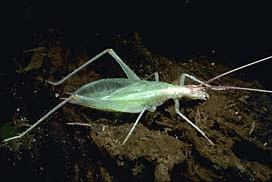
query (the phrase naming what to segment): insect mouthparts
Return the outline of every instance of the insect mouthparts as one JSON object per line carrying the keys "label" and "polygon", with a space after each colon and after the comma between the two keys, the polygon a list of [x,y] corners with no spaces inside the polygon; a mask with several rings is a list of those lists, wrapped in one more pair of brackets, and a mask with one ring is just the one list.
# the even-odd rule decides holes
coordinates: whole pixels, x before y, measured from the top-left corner
{"label": "insect mouthparts", "polygon": [[203,100],[208,100],[209,98],[209,94],[207,93],[206,92],[204,97],[206,98]]}

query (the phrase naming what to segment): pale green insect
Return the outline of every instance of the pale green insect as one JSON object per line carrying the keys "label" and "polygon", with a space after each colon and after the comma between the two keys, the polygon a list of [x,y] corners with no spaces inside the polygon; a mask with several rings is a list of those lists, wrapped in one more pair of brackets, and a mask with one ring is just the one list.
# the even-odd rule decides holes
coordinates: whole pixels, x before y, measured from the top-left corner
{"label": "pale green insect", "polygon": [[[45,119],[51,114],[68,102],[101,110],[108,111],[135,113],[140,113],[134,124],[123,143],[124,145],[135,128],[143,114],[147,110],[153,112],[168,99],[173,99],[175,103],[175,109],[178,114],[196,129],[208,140],[211,145],[215,144],[207,137],[205,133],[201,130],[184,115],[180,111],[179,98],[186,97],[195,100],[195,99],[206,100],[210,97],[206,91],[207,87],[214,90],[237,89],[272,93],[272,91],[253,89],[236,87],[220,86],[213,86],[206,84],[218,78],[235,71],[271,58],[272,56],[249,64],[230,71],[216,77],[206,82],[203,82],[192,76],[187,74],[181,74],[180,85],[174,85],[159,81],[159,77],[158,73],[154,73],[155,77],[155,81],[141,80],[121,59],[112,49],[107,49],[85,63],[61,80],[55,83],[48,81],[47,82],[56,86],[62,83],[73,75],[92,62],[107,53],[109,53],[118,63],[129,79],[121,78],[103,79],[89,83],[83,86],[76,91],[68,98],[54,108],[33,125],[29,129],[17,136],[9,138],[4,140],[5,142],[22,137]],[[201,84],[199,85],[184,85],[185,76]]]}

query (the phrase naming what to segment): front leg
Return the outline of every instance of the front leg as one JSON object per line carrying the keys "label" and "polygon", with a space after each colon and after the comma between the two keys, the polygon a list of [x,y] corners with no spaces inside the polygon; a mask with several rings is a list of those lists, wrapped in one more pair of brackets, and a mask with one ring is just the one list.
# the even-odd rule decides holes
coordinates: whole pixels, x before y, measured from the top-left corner
{"label": "front leg", "polygon": [[180,112],[179,107],[180,107],[179,102],[179,100],[178,99],[174,99],[175,105],[175,109],[177,114],[178,114],[191,125],[198,131],[208,140],[211,145],[215,145],[214,144],[206,135],[206,134],[193,123],[184,115]]}
{"label": "front leg", "polygon": [[190,78],[192,80],[204,85],[209,85],[204,83],[206,82],[204,82],[191,75],[184,73],[182,73],[181,76],[180,81],[180,85],[183,86],[184,86],[185,78],[186,77]]}
{"label": "front leg", "polygon": [[223,90],[227,89],[223,87],[212,86],[208,84],[207,83],[202,81],[191,75],[184,73],[182,73],[181,76],[180,81],[180,85],[183,86],[184,86],[185,78],[186,77],[190,78],[192,80],[197,82],[201,84],[200,86],[202,85],[206,85],[205,86],[210,88],[214,90]]}

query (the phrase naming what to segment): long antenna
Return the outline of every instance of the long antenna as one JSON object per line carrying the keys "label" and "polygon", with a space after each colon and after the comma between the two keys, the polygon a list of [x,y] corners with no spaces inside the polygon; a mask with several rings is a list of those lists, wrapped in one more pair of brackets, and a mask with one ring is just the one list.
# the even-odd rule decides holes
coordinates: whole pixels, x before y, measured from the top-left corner
{"label": "long antenna", "polygon": [[212,86],[208,85],[208,87],[214,90],[225,90],[229,89],[244,90],[252,91],[261,92],[268,93],[272,93],[272,91],[268,90],[257,89],[249,88],[240,87],[226,86]]}
{"label": "long antenna", "polygon": [[272,56],[268,56],[270,57],[264,58],[262,59],[248,64],[237,68],[230,71],[226,72],[211,79],[205,82],[206,84],[211,82],[221,77],[236,71],[247,67],[258,63],[269,59],[272,58]]}

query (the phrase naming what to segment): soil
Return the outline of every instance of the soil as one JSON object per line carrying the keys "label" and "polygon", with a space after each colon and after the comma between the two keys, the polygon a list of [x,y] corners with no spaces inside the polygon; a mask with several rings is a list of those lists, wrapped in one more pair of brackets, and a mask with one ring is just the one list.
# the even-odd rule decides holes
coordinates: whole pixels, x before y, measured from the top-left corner
{"label": "soil", "polygon": [[[1,144],[1,178],[16,181],[148,181],[264,181],[271,180],[272,170],[271,139],[271,94],[234,90],[217,91],[208,89],[209,99],[205,101],[197,100],[193,101],[181,99],[180,103],[182,113],[198,126],[215,143],[212,145],[188,123],[176,114],[173,100],[167,101],[154,112],[146,112],[125,145],[121,144],[139,114],[106,112],[72,104],[67,104],[59,109],[29,133],[20,139]],[[81,49],[67,49],[58,41],[45,41],[35,50],[23,53],[16,57],[17,70],[12,76],[3,74],[1,79],[2,85],[6,86],[5,97],[12,105],[2,117],[1,138],[7,138],[25,130],[33,123],[59,103],[61,99],[67,97],[83,85],[93,81],[105,78],[124,77],[126,76],[110,56],[104,56],[69,79],[59,86],[48,85],[45,80],[55,81],[59,80],[89,59],[105,49],[98,49],[88,55]],[[153,52],[144,46],[139,33],[128,33],[113,37],[111,46],[115,51],[136,74],[143,79],[155,72],[159,73],[160,81],[178,85],[181,73],[187,73],[203,80],[207,80],[232,69],[221,60],[207,57],[194,57],[189,60],[173,60]],[[263,89],[257,81],[250,82],[241,80],[237,72],[213,82],[214,85],[228,85]],[[83,123],[91,126],[69,125],[65,123]],[[198,84],[186,79],[185,84]],[[51,40],[55,37],[47,37]]]}

